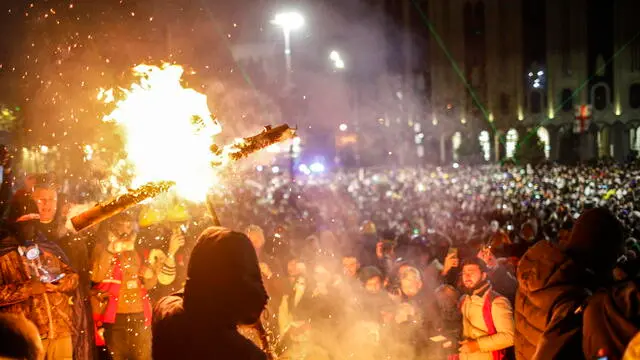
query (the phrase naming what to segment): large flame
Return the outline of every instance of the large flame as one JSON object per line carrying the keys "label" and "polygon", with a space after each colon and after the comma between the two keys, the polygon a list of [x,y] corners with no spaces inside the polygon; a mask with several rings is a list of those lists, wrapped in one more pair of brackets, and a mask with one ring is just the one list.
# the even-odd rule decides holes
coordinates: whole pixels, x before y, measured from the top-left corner
{"label": "large flame", "polygon": [[201,201],[205,199],[207,192],[217,179],[211,164],[216,156],[209,150],[213,142],[213,136],[221,132],[221,125],[213,117],[208,107],[206,95],[182,86],[181,79],[184,71],[182,66],[165,64],[160,67],[145,65],[136,66],[133,71],[138,81],[128,89],[119,89],[124,96],[116,98],[113,90],[101,90],[98,99],[106,103],[115,103],[115,109],[102,120],[117,123],[124,131],[127,160],[133,165],[133,180],[131,186],[136,187],[151,181],[172,181],[176,183],[175,190],[179,196],[192,201]]}

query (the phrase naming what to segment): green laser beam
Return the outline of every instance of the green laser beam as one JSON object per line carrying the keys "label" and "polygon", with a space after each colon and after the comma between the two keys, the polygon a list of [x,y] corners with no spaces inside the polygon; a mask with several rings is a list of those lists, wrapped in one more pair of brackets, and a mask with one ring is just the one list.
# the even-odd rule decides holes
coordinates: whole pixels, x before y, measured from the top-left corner
{"label": "green laser beam", "polygon": [[[497,134],[497,130],[494,124],[490,121],[488,112],[481,102],[468,80],[467,80],[459,66],[447,48],[442,39],[420,6],[415,0],[411,0],[413,5],[417,10],[422,20],[429,30],[445,55],[452,65],[453,69],[460,78],[462,82],[471,96],[475,104],[482,113],[486,121],[490,126],[495,134]],[[499,139],[503,145],[506,145],[503,137],[499,137]]]}

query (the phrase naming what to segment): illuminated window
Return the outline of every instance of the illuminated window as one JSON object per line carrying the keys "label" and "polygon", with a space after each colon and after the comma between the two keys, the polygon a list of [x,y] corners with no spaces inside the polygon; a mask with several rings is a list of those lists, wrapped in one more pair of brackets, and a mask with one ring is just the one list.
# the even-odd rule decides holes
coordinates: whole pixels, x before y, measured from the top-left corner
{"label": "illuminated window", "polygon": [[517,130],[513,129],[511,129],[507,132],[506,137],[506,144],[505,148],[506,152],[506,157],[509,158],[513,158],[515,154],[516,147],[518,142],[518,134]]}
{"label": "illuminated window", "polygon": [[490,136],[488,131],[482,131],[479,135],[479,140],[485,161],[489,161],[490,159],[491,153]]}
{"label": "illuminated window", "polygon": [[457,132],[453,135],[452,139],[452,143],[453,157],[454,161],[458,161],[459,160],[458,151],[460,147],[461,143],[461,132]]}
{"label": "illuminated window", "polygon": [[610,156],[609,135],[609,128],[607,127],[603,127],[597,134],[598,156],[600,158],[604,158]]}
{"label": "illuminated window", "polygon": [[630,146],[631,150],[640,151],[640,127],[636,127],[638,128],[632,128],[630,131]]}
{"label": "illuminated window", "polygon": [[543,127],[539,127],[537,133],[537,135],[540,141],[544,144],[544,148],[545,158],[549,159],[550,155],[550,138],[549,133],[547,129]]}

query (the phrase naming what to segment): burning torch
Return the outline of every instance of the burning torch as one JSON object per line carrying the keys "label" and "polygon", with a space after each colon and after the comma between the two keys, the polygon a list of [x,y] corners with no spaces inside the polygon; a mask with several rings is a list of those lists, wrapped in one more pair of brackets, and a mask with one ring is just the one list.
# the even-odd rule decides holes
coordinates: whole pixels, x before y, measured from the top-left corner
{"label": "burning torch", "polygon": [[226,159],[234,161],[244,158],[253,153],[268,147],[274,144],[294,138],[296,134],[296,130],[285,124],[275,127],[265,126],[262,132],[253,136],[244,138],[236,142],[221,149],[215,144],[211,146],[211,150],[219,159],[212,165],[223,165]]}
{"label": "burning torch", "polygon": [[71,223],[76,231],[80,231],[89,227],[97,224],[128,209],[145,200],[156,196],[169,190],[174,184],[173,182],[163,181],[158,182],[151,182],[144,185],[139,188],[131,190],[124,194],[120,195],[108,202],[104,203],[100,203],[86,211],[72,218]]}

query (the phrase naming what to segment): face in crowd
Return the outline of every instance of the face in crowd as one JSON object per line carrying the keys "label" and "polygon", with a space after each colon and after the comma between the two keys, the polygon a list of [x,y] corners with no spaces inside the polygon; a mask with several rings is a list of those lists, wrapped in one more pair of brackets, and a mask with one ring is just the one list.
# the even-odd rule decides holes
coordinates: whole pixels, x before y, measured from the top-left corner
{"label": "face in crowd", "polygon": [[482,282],[486,280],[487,274],[482,271],[479,265],[475,264],[468,264],[463,266],[462,273],[462,282],[465,288],[470,290],[474,289]]}
{"label": "face in crowd", "polygon": [[118,241],[122,242],[129,243],[135,242],[137,235],[136,227],[133,221],[129,220],[122,220],[118,221],[112,225],[109,231],[109,237],[110,241]]}
{"label": "face in crowd", "polygon": [[56,190],[51,188],[40,188],[36,187],[33,192],[32,195],[33,200],[36,202],[39,212],[40,216],[40,221],[43,223],[49,223],[53,221],[55,217],[57,211],[57,207],[58,199]]}
{"label": "face in crowd", "polygon": [[373,276],[365,282],[364,286],[366,291],[371,294],[377,294],[381,292],[382,286],[382,279],[378,276]]}
{"label": "face in crowd", "polygon": [[409,267],[401,271],[400,277],[401,276],[400,286],[402,293],[409,297],[416,296],[421,290],[423,285],[420,272],[416,269],[412,267]]}
{"label": "face in crowd", "polygon": [[348,256],[342,258],[343,271],[346,276],[351,278],[355,278],[359,269],[360,266],[358,261],[356,257]]}

